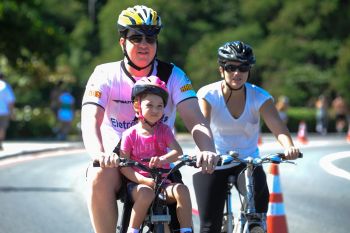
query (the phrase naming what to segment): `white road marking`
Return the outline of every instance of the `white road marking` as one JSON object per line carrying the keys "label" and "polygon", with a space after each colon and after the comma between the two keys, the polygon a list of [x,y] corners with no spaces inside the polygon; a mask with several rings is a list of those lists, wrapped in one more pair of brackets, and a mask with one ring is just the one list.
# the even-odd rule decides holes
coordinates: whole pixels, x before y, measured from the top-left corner
{"label": "white road marking", "polygon": [[64,150],[58,149],[54,151],[50,151],[36,152],[32,153],[34,154],[20,155],[16,156],[7,158],[3,160],[0,160],[0,167],[5,166],[13,165],[19,163],[33,160],[38,159],[50,157],[60,156],[70,154],[76,154],[85,153],[86,151],[85,149],[81,149],[77,148],[79,149],[72,149]]}
{"label": "white road marking", "polygon": [[334,165],[332,162],[339,159],[342,159],[350,157],[350,151],[342,151],[344,152],[339,152],[330,154],[322,158],[321,159],[319,162],[321,167],[327,172],[332,175],[347,179],[348,180],[350,180],[350,172],[343,169],[341,169]]}

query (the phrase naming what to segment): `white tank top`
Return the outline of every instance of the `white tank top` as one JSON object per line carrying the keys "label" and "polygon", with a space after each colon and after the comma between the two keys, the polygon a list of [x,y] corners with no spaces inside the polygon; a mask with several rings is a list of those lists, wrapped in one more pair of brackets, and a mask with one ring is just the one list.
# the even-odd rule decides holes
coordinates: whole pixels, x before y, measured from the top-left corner
{"label": "white tank top", "polygon": [[[242,159],[249,156],[255,157],[259,156],[258,140],[260,129],[260,115],[259,110],[263,103],[265,103],[268,99],[272,99],[272,96],[265,90],[249,83],[245,83],[246,91],[246,101],[243,113],[237,119],[232,116],[226,106],[221,87],[222,80],[205,86],[200,89],[197,94],[198,98],[204,98],[211,106],[211,117],[210,126],[213,133],[216,150],[217,154],[227,154],[228,151],[237,151],[240,155]],[[217,169],[223,169],[227,167],[217,167]]]}
{"label": "white tank top", "polygon": [[[97,104],[105,109],[104,117],[101,128],[103,143],[105,151],[112,151],[120,139],[122,133],[136,123],[134,120],[135,114],[131,100],[131,93],[134,83],[123,70],[121,65],[121,61],[108,63],[97,66],[89,78],[83,98],[82,104]],[[193,89],[190,81],[181,69],[174,65],[174,67],[167,83],[167,87],[169,91],[169,96],[168,103],[165,109],[165,115],[162,121],[173,129],[176,116],[176,105],[182,101],[188,98],[196,97],[196,93]],[[157,75],[157,60],[151,75]],[[133,77],[137,80],[141,78]]]}

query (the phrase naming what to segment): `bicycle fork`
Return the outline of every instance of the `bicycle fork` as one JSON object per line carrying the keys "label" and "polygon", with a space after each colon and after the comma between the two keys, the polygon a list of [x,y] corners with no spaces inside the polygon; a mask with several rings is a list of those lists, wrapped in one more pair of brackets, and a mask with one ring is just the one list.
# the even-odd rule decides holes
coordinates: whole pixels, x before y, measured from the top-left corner
{"label": "bicycle fork", "polygon": [[231,174],[228,178],[227,184],[227,188],[226,207],[226,212],[224,215],[224,217],[222,227],[222,231],[220,232],[232,233],[233,231],[234,225],[233,221],[232,202],[232,195],[231,191],[233,186],[235,182],[235,177],[232,175]]}
{"label": "bicycle fork", "polygon": [[245,181],[246,193],[243,198],[245,199],[243,209],[245,211],[240,211],[239,223],[235,232],[239,233],[252,232],[257,232],[261,233],[266,232],[266,223],[265,225],[266,218],[266,214],[260,213],[256,213],[254,195],[254,181],[253,174],[254,166],[251,164],[247,164],[247,168],[245,172]]}
{"label": "bicycle fork", "polygon": [[254,182],[252,177],[253,173],[253,165],[247,163],[247,167],[245,172],[244,173],[244,180],[245,188],[246,192],[244,196],[244,201],[242,204],[241,209],[238,220],[236,227],[235,225],[234,233],[237,233],[250,232],[246,229],[249,223],[249,222],[247,217],[250,215],[255,213],[254,190]]}

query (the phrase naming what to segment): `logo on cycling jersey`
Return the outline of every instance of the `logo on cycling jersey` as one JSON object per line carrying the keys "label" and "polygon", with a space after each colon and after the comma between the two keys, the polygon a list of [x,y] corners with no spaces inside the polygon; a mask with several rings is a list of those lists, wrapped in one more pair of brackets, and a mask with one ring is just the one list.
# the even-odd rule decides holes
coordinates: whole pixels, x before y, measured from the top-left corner
{"label": "logo on cycling jersey", "polygon": [[117,103],[128,104],[132,104],[132,101],[130,100],[112,100]]}
{"label": "logo on cycling jersey", "polygon": [[188,91],[193,90],[193,88],[191,84],[187,84],[185,85],[180,88],[181,92],[185,92]]}
{"label": "logo on cycling jersey", "polygon": [[166,122],[168,121],[169,117],[165,115],[163,115],[162,119],[161,117],[161,122],[165,123]]}
{"label": "logo on cycling jersey", "polygon": [[90,90],[88,91],[88,95],[94,97],[101,98],[102,94],[100,91],[96,91]]}
{"label": "logo on cycling jersey", "polygon": [[[131,122],[129,121],[130,122],[123,120],[125,121],[119,121],[116,119],[111,117],[110,120],[113,127],[114,128],[127,129],[133,126],[133,125],[137,124],[137,120],[132,120]],[[164,123],[166,123],[168,121],[169,117],[165,115],[164,114],[160,121]]]}
{"label": "logo on cycling jersey", "polygon": [[116,128],[127,129],[136,124],[137,122],[138,121],[134,121],[134,120],[130,122],[124,121],[126,120],[122,121],[118,121],[118,120],[114,118],[110,118],[112,126],[114,127],[112,128]]}

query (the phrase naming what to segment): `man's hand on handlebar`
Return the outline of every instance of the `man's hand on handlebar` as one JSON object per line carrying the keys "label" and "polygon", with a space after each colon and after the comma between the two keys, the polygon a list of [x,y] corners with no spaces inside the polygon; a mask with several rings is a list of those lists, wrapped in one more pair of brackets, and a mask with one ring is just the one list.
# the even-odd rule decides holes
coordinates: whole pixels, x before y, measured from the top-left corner
{"label": "man's hand on handlebar", "polygon": [[204,173],[208,173],[210,174],[214,172],[216,165],[220,158],[216,153],[209,151],[199,151],[198,153],[197,151],[196,158],[197,158],[196,165],[198,167],[202,167],[202,172]]}
{"label": "man's hand on handlebar", "polygon": [[300,152],[299,148],[297,148],[293,146],[292,146],[288,148],[284,151],[285,157],[285,159],[290,160],[294,160],[298,158],[300,154]]}
{"label": "man's hand on handlebar", "polygon": [[107,154],[102,152],[101,154],[94,159],[94,161],[98,161],[101,168],[111,168],[118,167],[119,165],[119,156],[115,153]]}

